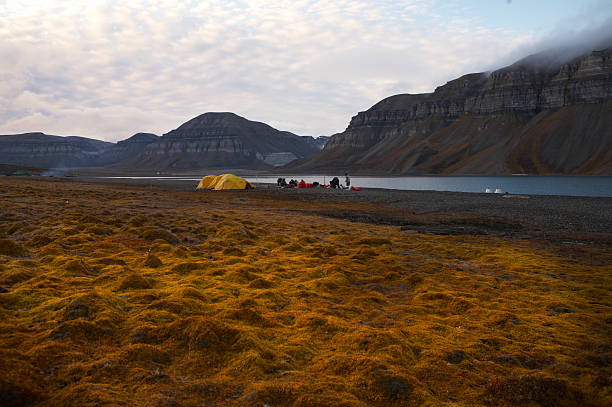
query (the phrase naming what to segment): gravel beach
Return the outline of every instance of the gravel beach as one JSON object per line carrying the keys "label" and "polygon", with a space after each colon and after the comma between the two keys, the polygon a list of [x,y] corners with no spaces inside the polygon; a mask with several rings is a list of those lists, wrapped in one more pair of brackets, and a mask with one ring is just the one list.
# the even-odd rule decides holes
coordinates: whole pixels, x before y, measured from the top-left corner
{"label": "gravel beach", "polygon": [[[453,214],[470,215],[484,219],[500,221],[506,225],[501,231],[503,235],[544,235],[563,233],[571,233],[575,239],[577,234],[592,234],[584,239],[598,238],[609,241],[612,224],[612,198],[544,195],[522,195],[400,190],[365,188],[360,191],[339,190],[318,188],[308,189],[282,189],[270,184],[256,184],[257,189],[248,191],[237,191],[231,193],[247,193],[253,197],[273,200],[292,201],[290,200],[321,202],[319,214],[325,214],[325,202],[347,202],[377,204],[396,209],[395,214],[409,213],[415,215],[432,216],[441,215],[445,220]],[[107,182],[146,186],[181,191],[195,191],[196,182],[184,180],[107,179],[78,177],[74,180],[84,181]],[[492,234],[499,234],[499,228],[479,224],[477,228],[457,228],[456,222],[440,222],[426,230],[436,233],[458,233],[462,231]],[[410,225],[410,221],[395,218],[391,219],[382,216],[370,218],[373,223],[406,224]],[[350,214],[345,216],[337,211],[328,215],[361,220]]]}

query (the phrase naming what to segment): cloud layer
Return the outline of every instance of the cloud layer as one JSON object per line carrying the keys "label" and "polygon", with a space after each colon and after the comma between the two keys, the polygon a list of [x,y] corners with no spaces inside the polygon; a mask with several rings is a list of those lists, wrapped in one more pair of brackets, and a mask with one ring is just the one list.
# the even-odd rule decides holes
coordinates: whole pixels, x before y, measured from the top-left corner
{"label": "cloud layer", "polygon": [[494,30],[462,16],[461,7],[453,1],[395,0],[315,0],[277,1],[265,0],[178,2],[172,1],[113,1],[91,0],[87,2],[42,1],[37,5],[20,6],[18,2],[0,2],[0,91],[0,133],[36,131],[62,135],[79,135],[113,141],[121,140],[139,131],[165,133],[196,115],[209,111],[229,111],[303,135],[327,135],[344,129],[353,114],[392,94],[425,92],[463,73],[482,70],[514,50],[534,42],[532,36],[505,30]]}

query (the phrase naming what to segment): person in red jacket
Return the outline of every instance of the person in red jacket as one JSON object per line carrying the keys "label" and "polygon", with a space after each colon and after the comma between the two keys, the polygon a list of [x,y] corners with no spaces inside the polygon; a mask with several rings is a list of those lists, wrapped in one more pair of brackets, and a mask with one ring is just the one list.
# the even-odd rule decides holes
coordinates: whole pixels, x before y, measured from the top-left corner
{"label": "person in red jacket", "polygon": [[300,188],[306,188],[306,184],[304,180],[303,179],[298,183],[297,187]]}

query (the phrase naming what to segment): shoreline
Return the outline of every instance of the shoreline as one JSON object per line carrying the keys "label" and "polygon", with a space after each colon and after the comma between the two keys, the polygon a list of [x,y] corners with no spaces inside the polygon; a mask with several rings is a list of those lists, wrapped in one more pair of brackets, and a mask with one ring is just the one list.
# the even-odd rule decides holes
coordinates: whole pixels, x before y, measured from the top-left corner
{"label": "shoreline", "polygon": [[[559,176],[555,175],[539,176],[515,176],[511,175],[501,176],[478,176],[444,175],[442,176],[351,176],[354,185],[363,189],[377,189],[407,191],[428,191],[451,192],[486,193],[484,189],[490,189],[490,194],[503,194],[541,196],[556,196],[605,197],[612,198],[612,176]],[[199,181],[203,174],[187,173],[183,175],[172,174],[146,175],[133,176],[127,175],[76,175],[81,179],[99,179],[150,182],[160,182]],[[236,175],[246,178],[252,183],[258,185],[275,185],[276,175],[262,174],[245,174],[235,171]],[[309,174],[303,177],[299,175],[292,174],[284,177],[288,178],[304,179],[308,182],[316,181],[320,183],[324,182],[321,177],[333,178],[330,176]],[[537,181],[546,179],[574,179],[568,182],[559,181],[551,186],[547,182]],[[580,182],[576,178],[594,180],[580,187],[575,184]],[[449,184],[443,180],[464,179],[457,184]],[[482,179],[482,184],[475,185],[473,180]],[[265,178],[271,182],[260,182],[259,178]],[[527,183],[515,180],[525,179],[532,180]],[[393,181],[400,180],[399,184]],[[492,192],[501,189],[498,193]]]}
{"label": "shoreline", "polygon": [[[447,233],[456,234],[461,232],[507,236],[543,236],[550,239],[551,234],[573,236],[575,241],[587,238],[612,242],[612,198],[579,196],[506,194],[421,190],[398,190],[378,188],[364,188],[360,191],[326,189],[322,188],[304,189],[279,189],[273,184],[256,184],[257,189],[246,191],[195,191],[197,181],[185,180],[134,179],[106,179],[85,177],[59,178],[32,177],[39,180],[64,180],[68,182],[87,182],[133,186],[179,192],[192,192],[202,194],[241,194],[266,201],[301,202],[308,201],[313,207],[313,214],[352,219],[359,216],[360,206],[378,205],[379,209],[367,208],[368,216],[360,216],[378,224],[388,224],[406,227],[413,226],[442,234]],[[327,213],[323,205],[332,202],[359,206],[343,213]],[[581,234],[589,235],[577,238]]]}

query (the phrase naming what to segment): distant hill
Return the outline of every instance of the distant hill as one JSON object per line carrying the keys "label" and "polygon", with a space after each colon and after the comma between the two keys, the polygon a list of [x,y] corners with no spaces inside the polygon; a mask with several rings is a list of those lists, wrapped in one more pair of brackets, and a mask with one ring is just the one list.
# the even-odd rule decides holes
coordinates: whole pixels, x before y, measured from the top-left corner
{"label": "distant hill", "polygon": [[0,163],[52,168],[97,167],[107,166],[124,169],[155,169],[160,170],[175,169],[232,168],[269,168],[286,164],[298,158],[303,158],[320,150],[322,140],[302,137],[289,132],[277,130],[266,124],[249,120],[232,113],[205,113],[189,121],[161,137],[150,133],[138,133],[123,141],[112,143],[81,137],[65,137],[36,133],[0,135]]}
{"label": "distant hill", "polygon": [[320,150],[299,136],[289,132],[277,130],[266,124],[248,120],[233,113],[225,112],[220,113],[210,112],[196,117],[164,135],[158,140],[148,145],[142,153],[130,160],[129,165],[140,168],[171,169],[222,168],[262,168],[282,165],[299,158],[305,157]]}
{"label": "distant hill", "polygon": [[304,172],[332,170],[374,174],[463,174],[486,175],[519,173],[540,174],[581,174],[612,175],[612,80],[611,47],[564,61],[557,52],[550,51],[530,56],[512,65],[490,73],[468,74],[437,88],[433,93],[396,95],[382,100],[369,109],[354,116],[346,130],[331,137],[321,152],[289,164],[287,169]]}
{"label": "distant hill", "polygon": [[61,137],[38,132],[8,135],[0,135],[0,162],[10,164],[50,168],[60,168],[105,165],[101,155],[113,148],[114,144],[98,140],[81,137]]}

